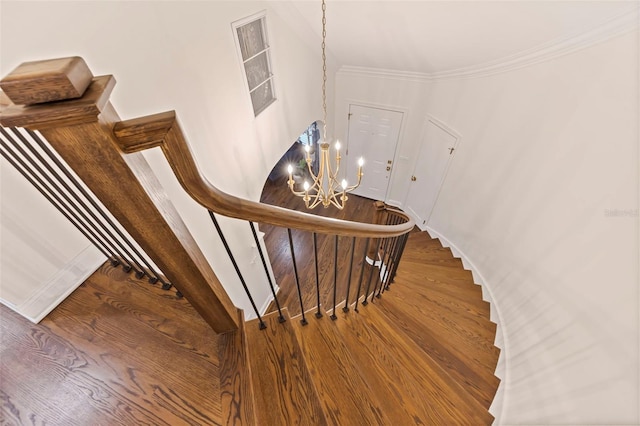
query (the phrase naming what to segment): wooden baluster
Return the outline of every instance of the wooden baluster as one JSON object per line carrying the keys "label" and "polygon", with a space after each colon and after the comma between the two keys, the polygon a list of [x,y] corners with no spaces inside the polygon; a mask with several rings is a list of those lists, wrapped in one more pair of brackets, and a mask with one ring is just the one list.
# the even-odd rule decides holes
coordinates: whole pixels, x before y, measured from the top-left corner
{"label": "wooden baluster", "polygon": [[[376,201],[373,203],[374,211],[373,224],[385,224],[387,216],[385,209],[385,203],[381,201]],[[367,257],[373,260],[374,267],[378,257],[379,242],[378,239],[373,239],[367,253]]]}

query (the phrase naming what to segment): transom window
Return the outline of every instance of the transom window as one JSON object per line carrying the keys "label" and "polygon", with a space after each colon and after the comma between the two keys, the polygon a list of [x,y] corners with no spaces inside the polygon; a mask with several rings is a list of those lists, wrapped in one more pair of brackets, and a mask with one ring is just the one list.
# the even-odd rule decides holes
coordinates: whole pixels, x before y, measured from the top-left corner
{"label": "transom window", "polygon": [[273,76],[270,58],[270,48],[268,42],[266,27],[266,16],[264,11],[260,13],[244,19],[233,24],[237,38],[238,45],[243,63],[246,78],[255,116],[257,116],[276,100],[273,81]]}

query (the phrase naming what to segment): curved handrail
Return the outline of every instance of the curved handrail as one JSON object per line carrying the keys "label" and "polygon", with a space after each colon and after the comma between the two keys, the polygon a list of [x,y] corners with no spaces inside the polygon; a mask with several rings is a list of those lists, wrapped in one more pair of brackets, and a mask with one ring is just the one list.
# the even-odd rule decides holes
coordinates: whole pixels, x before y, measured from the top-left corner
{"label": "curved handrail", "polygon": [[113,133],[121,149],[126,153],[135,152],[154,147],[160,147],[175,175],[185,191],[198,203],[211,211],[226,216],[256,222],[332,235],[381,238],[403,235],[412,230],[415,224],[413,220],[402,211],[394,211],[407,219],[405,223],[394,225],[381,225],[350,221],[324,217],[243,199],[223,192],[210,183],[200,172],[188,144],[180,127],[174,111],[171,111],[131,120],[121,121],[114,126]]}

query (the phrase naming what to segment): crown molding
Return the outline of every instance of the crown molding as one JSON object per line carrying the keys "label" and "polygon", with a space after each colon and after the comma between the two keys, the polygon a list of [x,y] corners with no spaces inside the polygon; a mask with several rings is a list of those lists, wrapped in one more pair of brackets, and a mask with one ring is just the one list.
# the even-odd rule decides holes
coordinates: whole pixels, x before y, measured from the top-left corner
{"label": "crown molding", "polygon": [[636,29],[640,26],[640,7],[635,7],[634,9],[611,19],[593,29],[583,33],[566,38],[560,38],[502,58],[497,60],[466,67],[432,73],[410,72],[404,71],[353,66],[341,66],[337,73],[344,75],[354,75],[395,79],[406,81],[431,81],[445,79],[483,77],[506,72],[547,61],[564,56],[627,33]]}

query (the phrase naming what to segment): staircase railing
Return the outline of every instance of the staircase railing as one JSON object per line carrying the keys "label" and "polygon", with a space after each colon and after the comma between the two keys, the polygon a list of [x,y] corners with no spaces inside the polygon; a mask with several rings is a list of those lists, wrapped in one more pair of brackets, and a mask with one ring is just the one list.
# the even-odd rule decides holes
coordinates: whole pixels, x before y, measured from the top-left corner
{"label": "staircase railing", "polygon": [[[179,125],[174,111],[120,122],[115,125],[113,132],[123,152],[132,153],[155,147],[160,147],[177,178],[187,193],[196,201],[208,210],[213,223],[222,241],[262,328],[266,326],[215,216],[219,214],[248,221],[255,239],[256,246],[260,247],[255,231],[254,222],[277,226],[287,230],[293,275],[297,292],[302,325],[307,323],[306,311],[310,309],[308,298],[303,293],[292,230],[310,233],[313,237],[315,280],[315,317],[322,317],[322,305],[330,307],[330,319],[336,319],[336,307],[343,302],[343,312],[349,311],[349,300],[353,301],[356,312],[361,298],[362,305],[366,305],[385,291],[393,281],[407,235],[414,227],[412,219],[403,212],[378,202],[377,206],[376,223],[365,223],[324,217],[243,199],[220,191],[200,173]],[[333,238],[333,282],[326,286],[320,286],[317,234],[324,234]],[[350,261],[341,263],[349,269],[344,297],[338,298],[338,261],[339,245],[350,244],[347,251]],[[263,253],[260,253],[280,320],[284,321],[280,304],[267,268]],[[320,297],[321,287],[332,289],[330,301],[323,304]],[[356,290],[354,294],[350,296],[355,263],[360,272],[357,280],[353,279]]]}
{"label": "staircase railing", "polygon": [[[140,151],[154,147],[160,147],[179,182],[189,195],[208,210],[262,327],[264,323],[216,218],[217,214],[248,221],[259,249],[254,223],[265,223],[286,229],[303,325],[306,321],[307,296],[303,296],[292,229],[312,234],[316,283],[315,316],[321,316],[325,307],[330,306],[331,318],[335,319],[338,305],[338,250],[348,246],[348,276],[342,309],[346,312],[353,300],[356,311],[359,303],[365,306],[386,291],[393,280],[408,233],[415,225],[403,212],[383,206],[378,223],[374,224],[328,218],[246,200],[220,191],[200,173],[173,111],[121,122],[108,99],[115,82],[112,76],[93,77],[80,57],[26,64],[3,80],[2,88],[15,103],[4,106],[0,114],[0,124],[6,127],[25,127],[30,132],[38,131],[148,255],[180,293],[184,295],[215,331],[222,332],[238,329],[238,318],[236,309],[172,204],[168,200]],[[333,285],[330,304],[320,300],[321,283],[329,274],[319,274],[317,243],[318,233],[334,239]],[[260,252],[276,308],[284,321],[274,284],[271,280],[264,253]]]}

